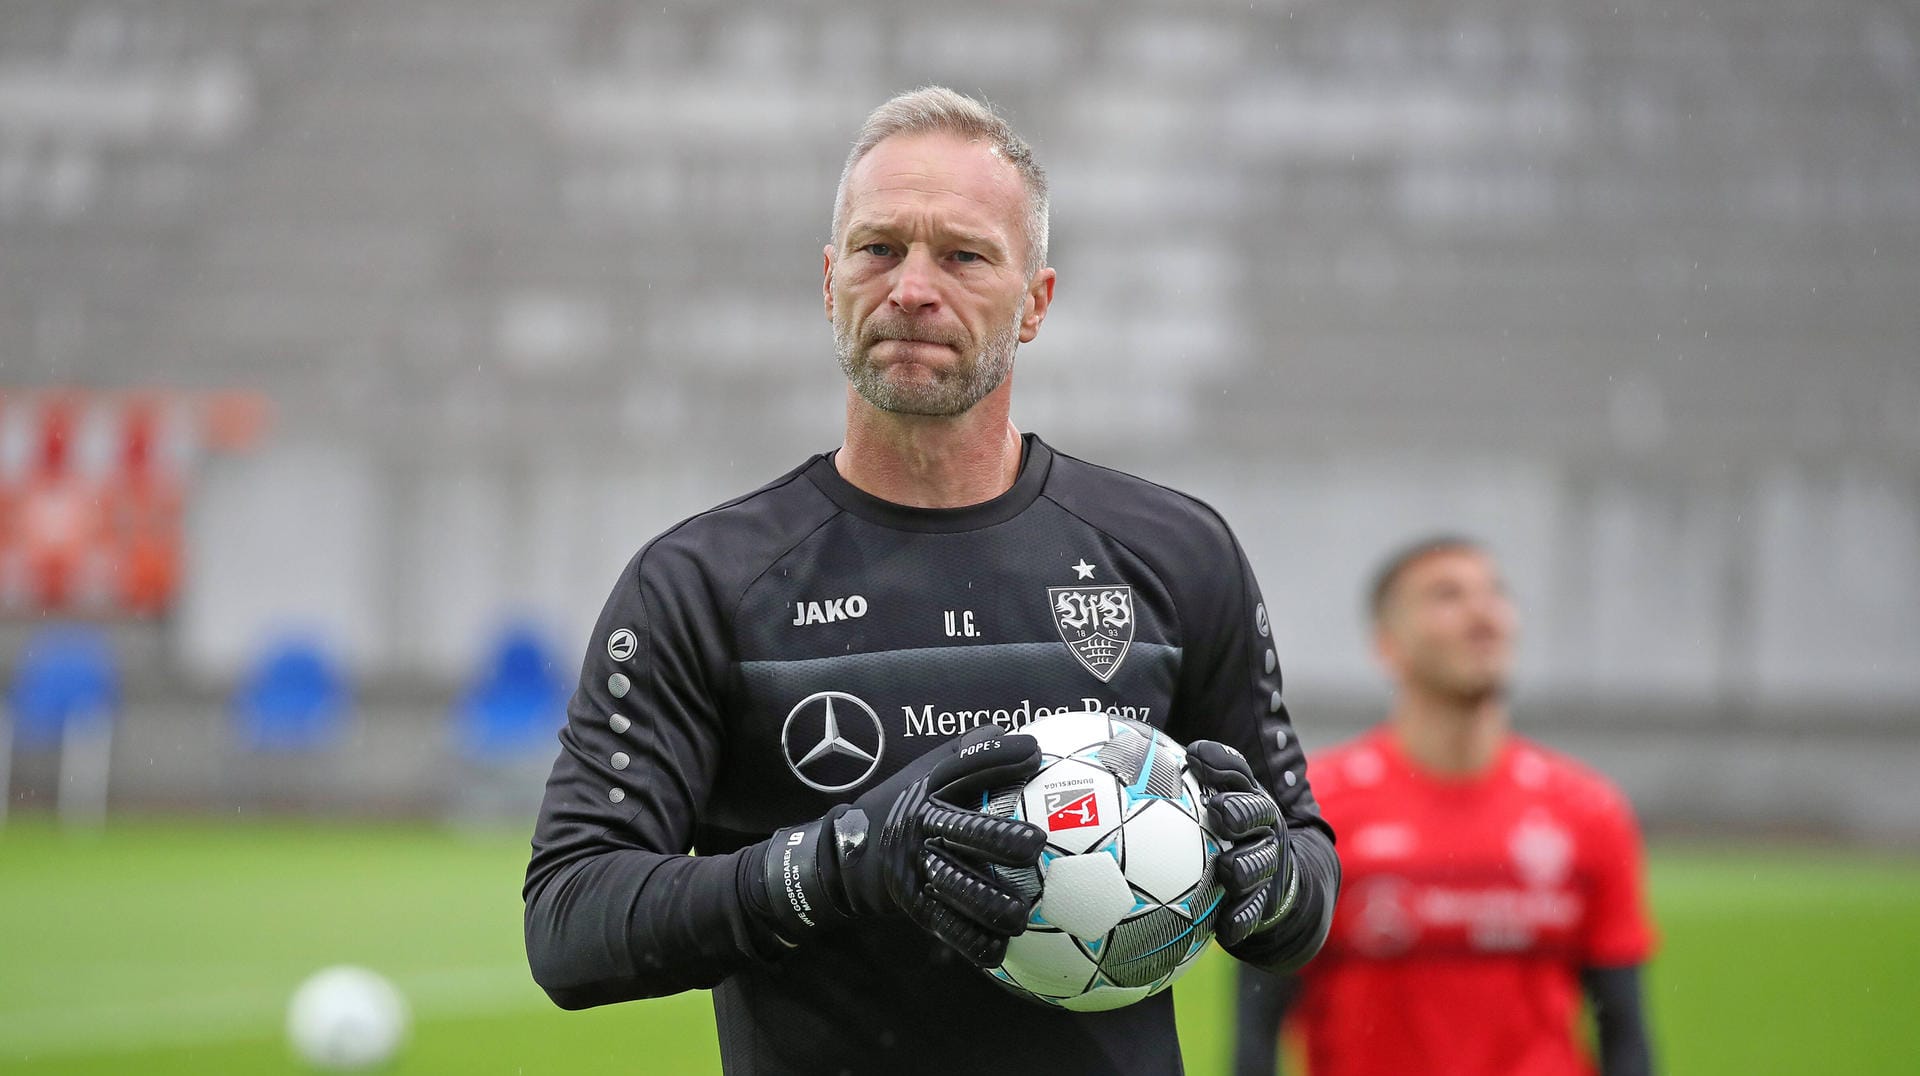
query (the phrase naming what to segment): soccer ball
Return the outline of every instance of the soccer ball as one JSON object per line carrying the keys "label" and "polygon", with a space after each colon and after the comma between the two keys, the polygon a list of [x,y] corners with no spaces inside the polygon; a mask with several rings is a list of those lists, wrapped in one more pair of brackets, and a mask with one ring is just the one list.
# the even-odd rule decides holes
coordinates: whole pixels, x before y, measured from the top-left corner
{"label": "soccer ball", "polygon": [[387,979],[366,968],[342,965],[325,968],[305,980],[295,991],[288,1010],[288,1034],[296,1052],[310,1067],[326,1070],[364,1069],[384,1064],[397,1052],[406,1037],[409,1021],[408,1007],[402,995]]}
{"label": "soccer ball", "polygon": [[1101,1011],[1132,1004],[1167,987],[1195,963],[1212,937],[1210,917],[1224,894],[1214,877],[1214,863],[1224,844],[1209,830],[1199,784],[1187,770],[1185,749],[1149,725],[1099,712],[1056,714],[1019,729],[1040,741],[1043,768],[1027,783],[989,793],[983,810],[996,816],[1028,820],[1047,830],[1047,843],[1036,868],[990,868],[1013,890],[1037,899],[1024,933],[1011,940],[1003,963],[988,973],[1007,987],[1042,1002],[1074,1011]]}

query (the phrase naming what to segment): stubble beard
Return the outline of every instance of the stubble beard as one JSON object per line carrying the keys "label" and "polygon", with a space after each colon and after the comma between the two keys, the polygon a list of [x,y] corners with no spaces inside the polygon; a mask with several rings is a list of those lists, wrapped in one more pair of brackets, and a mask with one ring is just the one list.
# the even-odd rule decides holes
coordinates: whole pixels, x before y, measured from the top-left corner
{"label": "stubble beard", "polygon": [[1476,710],[1491,703],[1505,701],[1508,691],[1505,681],[1485,682],[1457,689],[1452,694],[1453,701],[1463,709]]}
{"label": "stubble beard", "polygon": [[[1001,385],[1011,373],[1025,311],[1024,304],[1016,305],[1012,319],[968,350],[968,339],[962,330],[928,329],[900,320],[876,316],[857,328],[837,311],[833,323],[837,355],[843,373],[858,394],[876,409],[897,414],[942,417],[964,414]],[[901,339],[924,340],[953,347],[961,358],[950,370],[934,371],[931,380],[907,381],[888,377],[889,367],[874,363],[871,350],[883,341]]]}
{"label": "stubble beard", "polygon": [[1508,670],[1467,670],[1442,668],[1430,670],[1426,680],[1429,691],[1449,700],[1455,705],[1464,709],[1475,709],[1488,703],[1505,700],[1510,687]]}

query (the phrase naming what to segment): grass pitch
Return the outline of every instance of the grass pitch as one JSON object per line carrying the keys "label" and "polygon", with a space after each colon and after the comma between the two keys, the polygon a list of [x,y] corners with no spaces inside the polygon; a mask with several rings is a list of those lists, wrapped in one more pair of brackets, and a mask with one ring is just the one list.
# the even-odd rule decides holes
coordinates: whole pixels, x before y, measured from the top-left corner
{"label": "grass pitch", "polygon": [[[464,834],[423,827],[274,823],[116,822],[102,833],[69,833],[17,816],[0,834],[0,1073],[298,1073],[281,1033],[285,1002],[301,978],[328,963],[363,963],[391,977],[413,1004],[414,1036],[390,1073],[706,1073],[719,1071],[710,1005],[703,992],[571,1014],[554,1009],[527,976],[521,949],[519,883],[527,848],[524,832]],[[1920,1072],[1920,971],[1920,861],[1793,849],[1742,851],[1657,849],[1651,878],[1663,949],[1650,974],[1649,995],[1662,1070],[1673,1073]],[[1176,989],[1188,1071],[1199,1076],[1227,1071],[1231,1039],[1231,961],[1215,952]]]}

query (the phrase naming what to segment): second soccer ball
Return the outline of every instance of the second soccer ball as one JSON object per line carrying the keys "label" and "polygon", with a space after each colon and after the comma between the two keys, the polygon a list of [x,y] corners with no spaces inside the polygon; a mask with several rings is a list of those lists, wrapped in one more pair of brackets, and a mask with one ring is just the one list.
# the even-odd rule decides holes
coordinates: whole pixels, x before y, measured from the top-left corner
{"label": "second soccer ball", "polygon": [[317,971],[298,987],[289,1005],[287,1028],[292,1045],[299,1058],[313,1069],[343,1071],[368,1069],[388,1063],[403,1045],[410,1021],[408,1007],[402,994],[384,977],[368,969],[350,965],[338,965]]}

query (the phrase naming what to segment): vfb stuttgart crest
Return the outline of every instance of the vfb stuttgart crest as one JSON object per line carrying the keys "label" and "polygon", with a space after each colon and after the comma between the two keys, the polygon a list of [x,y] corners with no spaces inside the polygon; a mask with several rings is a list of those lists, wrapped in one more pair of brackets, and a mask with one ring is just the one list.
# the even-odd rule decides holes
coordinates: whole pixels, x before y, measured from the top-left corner
{"label": "vfb stuttgart crest", "polygon": [[1134,636],[1134,613],[1130,586],[1049,587],[1049,594],[1052,613],[1063,640],[1080,663],[1102,682],[1110,681],[1124,659]]}

